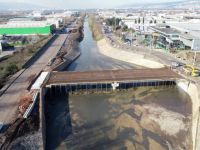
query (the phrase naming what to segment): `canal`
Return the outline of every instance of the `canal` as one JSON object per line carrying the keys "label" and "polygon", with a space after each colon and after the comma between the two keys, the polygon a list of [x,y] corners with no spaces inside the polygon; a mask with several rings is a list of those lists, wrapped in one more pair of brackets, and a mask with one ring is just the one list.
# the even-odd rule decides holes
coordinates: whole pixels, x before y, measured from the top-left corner
{"label": "canal", "polygon": [[[48,150],[60,149],[67,150],[119,150],[129,149],[132,150],[158,150],[179,149],[185,149],[189,150],[191,147],[191,133],[190,129],[191,125],[191,101],[188,95],[175,86],[170,86],[166,87],[143,87],[109,93],[96,93],[88,95],[71,95],[64,93],[55,92],[47,95],[45,99],[49,99],[46,103],[47,145]],[[90,70],[113,69],[119,69],[138,68],[138,66],[109,58],[100,54],[96,42],[92,39],[92,35],[87,20],[84,25],[84,40],[79,44],[79,49],[81,52],[81,56],[65,70],[70,71],[81,71]]]}
{"label": "canal", "polygon": [[93,39],[92,34],[90,30],[88,22],[86,21],[84,25],[84,38],[82,42],[81,42],[79,46],[79,50],[81,51],[81,57],[80,57],[65,70],[70,71],[84,71],[93,70],[97,70],[118,69],[129,69],[138,67],[138,66],[128,63],[112,59],[101,54],[100,53],[98,50],[97,44],[95,40]]}

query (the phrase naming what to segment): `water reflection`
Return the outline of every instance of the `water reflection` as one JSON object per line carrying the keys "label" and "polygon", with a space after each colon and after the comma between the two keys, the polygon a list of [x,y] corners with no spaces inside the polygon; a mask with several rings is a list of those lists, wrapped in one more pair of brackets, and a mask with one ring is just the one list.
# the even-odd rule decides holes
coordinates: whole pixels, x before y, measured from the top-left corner
{"label": "water reflection", "polygon": [[79,49],[81,52],[81,57],[80,57],[67,68],[66,70],[73,71],[84,71],[89,70],[116,69],[125,69],[136,68],[136,65],[120,61],[110,58],[107,57],[101,54],[100,53],[98,49],[96,41],[93,40],[92,34],[89,28],[89,26],[87,20],[86,20],[84,24],[84,38],[82,42],[80,43],[78,51]]}
{"label": "water reflection", "polygon": [[[71,95],[66,98],[60,98],[56,96],[52,105],[57,105],[52,107],[50,116],[54,118],[51,122],[53,122],[53,126],[49,129],[52,133],[47,136],[52,137],[52,142],[50,139],[48,148],[50,150],[56,138],[60,140],[60,141],[56,148],[59,149],[87,150],[118,149],[152,149],[157,150],[168,149],[167,142],[174,148],[181,147],[187,147],[189,150],[190,142],[189,124],[190,120],[189,117],[192,109],[185,109],[187,108],[191,108],[191,104],[188,95],[179,90],[175,87],[158,89],[144,87],[146,88],[139,88],[126,91],[103,94],[79,95]],[[66,108],[67,99],[69,103],[69,108]],[[171,129],[170,124],[172,124],[176,129]],[[164,126],[161,125],[161,120]],[[166,94],[169,96],[162,96]],[[168,103],[165,101],[171,101]],[[173,108],[170,110],[167,108]],[[72,123],[69,125],[69,121]]]}

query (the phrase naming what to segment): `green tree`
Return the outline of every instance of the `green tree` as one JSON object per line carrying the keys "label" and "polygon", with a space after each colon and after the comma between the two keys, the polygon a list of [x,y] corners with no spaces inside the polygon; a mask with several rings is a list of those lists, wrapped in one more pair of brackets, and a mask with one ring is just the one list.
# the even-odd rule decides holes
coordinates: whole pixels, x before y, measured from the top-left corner
{"label": "green tree", "polygon": [[124,32],[128,31],[128,26],[126,24],[124,27],[123,25],[122,31]]}
{"label": "green tree", "polygon": [[11,64],[7,65],[5,69],[6,69],[6,73],[9,75],[11,75],[18,71],[18,66],[15,64]]}
{"label": "green tree", "polygon": [[137,24],[137,19],[135,19],[135,24]]}
{"label": "green tree", "polygon": [[140,16],[138,19],[138,24],[140,24],[141,20],[140,21]]}

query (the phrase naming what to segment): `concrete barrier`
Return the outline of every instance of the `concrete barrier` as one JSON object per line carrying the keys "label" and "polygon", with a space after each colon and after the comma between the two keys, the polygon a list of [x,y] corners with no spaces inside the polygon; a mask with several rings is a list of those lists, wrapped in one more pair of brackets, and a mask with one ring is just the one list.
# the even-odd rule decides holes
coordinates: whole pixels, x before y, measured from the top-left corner
{"label": "concrete barrier", "polygon": [[32,101],[33,101],[30,105],[26,111],[23,116],[23,118],[28,118],[32,111],[36,103],[36,102],[38,99],[39,92],[36,92],[33,96]]}
{"label": "concrete barrier", "polygon": [[40,115],[39,113],[40,117],[40,123],[39,132],[41,135],[42,139],[41,144],[42,142],[42,145],[40,149],[45,150],[46,146],[46,126],[45,111],[45,98],[46,90],[45,88],[41,88],[40,91],[40,96],[39,109]]}
{"label": "concrete barrier", "polygon": [[64,57],[65,61],[60,64],[59,65],[54,67],[53,70],[54,71],[62,71],[66,68],[74,61],[81,55],[81,53],[77,51],[72,50]]}
{"label": "concrete barrier", "polygon": [[121,50],[117,48],[112,47],[105,39],[103,39],[99,41],[98,40],[97,45],[98,46],[100,53],[101,53],[106,56],[116,59],[126,62],[134,64],[148,68],[163,68],[164,66],[164,65],[158,62],[151,60],[145,58],[145,55],[141,54],[138,54],[122,50]]}
{"label": "concrete barrier", "polygon": [[200,126],[199,120],[200,114],[199,110],[200,106],[200,94],[198,86],[200,86],[190,81],[184,80],[178,80],[177,83],[178,87],[179,87],[187,93],[188,93],[192,101],[192,138],[193,146],[193,150],[199,150],[200,148],[200,135],[198,134]]}

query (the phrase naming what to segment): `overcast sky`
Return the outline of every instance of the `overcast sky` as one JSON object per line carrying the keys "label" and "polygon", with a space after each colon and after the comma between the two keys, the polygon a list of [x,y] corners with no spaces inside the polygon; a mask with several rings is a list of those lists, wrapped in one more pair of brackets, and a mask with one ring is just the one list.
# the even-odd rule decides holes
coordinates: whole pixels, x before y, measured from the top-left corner
{"label": "overcast sky", "polygon": [[33,1],[27,0],[0,0],[0,2],[19,2],[30,3],[45,6],[55,8],[55,7],[60,8],[78,8],[76,9],[85,8],[111,8],[123,6],[128,4],[143,3],[151,3],[162,2],[177,1],[181,1],[179,0],[31,0]]}

